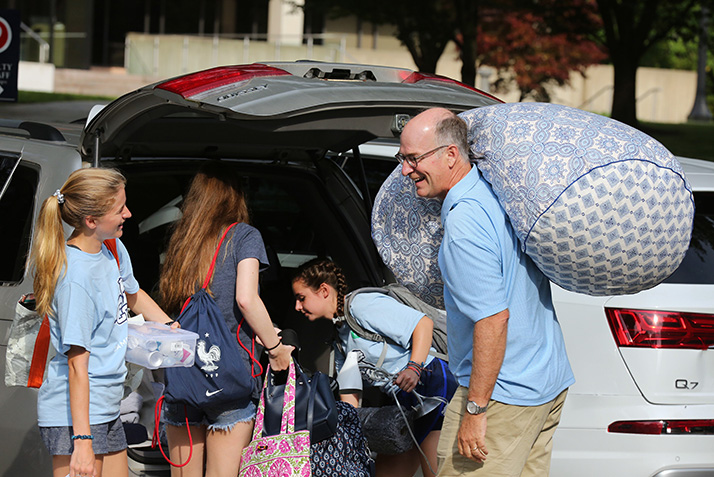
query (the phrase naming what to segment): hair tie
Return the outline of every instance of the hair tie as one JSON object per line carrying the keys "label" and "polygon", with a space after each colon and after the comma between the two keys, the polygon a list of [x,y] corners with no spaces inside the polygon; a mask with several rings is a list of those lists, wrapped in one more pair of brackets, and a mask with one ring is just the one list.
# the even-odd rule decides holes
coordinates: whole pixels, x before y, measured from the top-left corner
{"label": "hair tie", "polygon": [[60,189],[58,189],[54,192],[53,196],[54,196],[57,198],[58,204],[62,205],[65,201],[64,195],[60,192]]}

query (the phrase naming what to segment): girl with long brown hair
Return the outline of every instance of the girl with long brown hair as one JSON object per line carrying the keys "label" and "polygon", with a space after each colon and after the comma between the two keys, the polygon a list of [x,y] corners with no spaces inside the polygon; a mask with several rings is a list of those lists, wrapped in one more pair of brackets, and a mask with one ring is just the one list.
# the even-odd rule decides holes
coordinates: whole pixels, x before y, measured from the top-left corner
{"label": "girl with long brown hair", "polygon": [[[271,369],[280,371],[288,368],[292,347],[282,344],[259,294],[258,280],[260,271],[269,265],[261,235],[249,222],[248,210],[241,186],[241,178],[226,164],[211,162],[204,166],[194,177],[182,207],[182,216],[174,228],[168,247],[160,281],[162,304],[169,313],[178,314],[186,299],[198,290],[207,274],[220,237],[231,224],[238,222],[228,233],[219,251],[212,279],[208,289],[221,311],[227,326],[235,336],[240,323],[240,341],[249,344],[256,334],[268,352]],[[162,420],[166,421],[171,461],[185,462],[191,451],[191,444],[185,426],[187,416],[193,441],[193,457],[184,467],[172,467],[172,476],[234,476],[238,474],[242,449],[250,442],[259,390],[257,380],[253,378],[253,395],[247,400],[238,398],[228,407],[223,406],[200,409],[189,406],[165,403],[162,412]],[[253,370],[253,360],[245,350],[240,349],[246,369]]]}
{"label": "girl with long brown hair", "polygon": [[[134,276],[128,252],[119,239],[123,232],[123,222],[132,216],[126,205],[125,178],[116,170],[92,168],[74,171],[62,187],[43,202],[39,215],[31,253],[37,313],[49,316],[51,341],[57,353],[50,363],[38,396],[38,421],[42,438],[53,457],[53,477],[98,476],[126,476],[128,472],[125,435],[119,417],[126,368],[125,364],[128,308],[149,320],[167,323],[171,320],[139,286]],[[63,222],[75,229],[65,242]],[[116,256],[109,248],[115,238]]]}

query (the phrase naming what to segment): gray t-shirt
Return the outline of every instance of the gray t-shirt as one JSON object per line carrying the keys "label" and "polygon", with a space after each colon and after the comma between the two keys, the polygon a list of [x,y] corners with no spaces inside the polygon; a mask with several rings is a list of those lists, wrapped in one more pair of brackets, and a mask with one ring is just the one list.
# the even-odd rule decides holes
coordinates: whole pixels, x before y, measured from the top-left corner
{"label": "gray t-shirt", "polygon": [[[254,333],[247,321],[241,322],[243,317],[236,302],[236,289],[237,267],[239,262],[245,259],[254,258],[259,261],[261,271],[269,266],[268,260],[261,234],[256,228],[244,223],[238,223],[227,235],[222,245],[218,255],[210,288],[228,326],[235,337],[240,322],[240,339],[242,344],[252,352],[252,340]],[[250,371],[252,364],[248,353],[239,345],[246,366]],[[259,369],[254,369],[254,373],[258,373]],[[254,358],[259,359],[259,355]]]}

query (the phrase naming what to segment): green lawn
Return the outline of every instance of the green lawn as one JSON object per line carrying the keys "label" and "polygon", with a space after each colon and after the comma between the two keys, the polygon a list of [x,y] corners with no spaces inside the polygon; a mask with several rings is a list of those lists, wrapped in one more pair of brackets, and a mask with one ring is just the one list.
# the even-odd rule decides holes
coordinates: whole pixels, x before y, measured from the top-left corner
{"label": "green lawn", "polygon": [[704,159],[714,161],[714,122],[704,123],[690,123],[676,124],[652,123],[640,122],[640,129],[647,134],[658,140],[674,154],[680,156]]}
{"label": "green lawn", "polygon": [[92,101],[96,100],[105,101],[110,101],[116,98],[111,97],[93,96],[88,96],[65,93],[52,93],[25,91],[18,91],[18,103],[37,103],[63,101]]}

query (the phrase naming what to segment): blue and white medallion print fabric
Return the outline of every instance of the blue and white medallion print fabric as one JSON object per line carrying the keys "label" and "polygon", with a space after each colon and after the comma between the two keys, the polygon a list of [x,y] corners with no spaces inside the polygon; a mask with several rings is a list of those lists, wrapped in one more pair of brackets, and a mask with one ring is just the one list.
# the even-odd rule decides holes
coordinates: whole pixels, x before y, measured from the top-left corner
{"label": "blue and white medallion print fabric", "polygon": [[442,201],[435,199],[428,199],[417,196],[413,181],[401,175],[401,167],[397,166],[381,187],[375,199],[372,215],[372,237],[383,261],[390,269],[400,283],[408,288],[423,301],[440,309],[444,309],[443,290],[443,283],[438,265],[438,254],[443,235],[440,214]]}
{"label": "blue and white medallion print fabric", "polygon": [[690,243],[694,212],[693,196],[680,164],[662,144],[636,129],[606,117],[564,106],[540,103],[513,103],[475,109],[461,114],[469,127],[469,142],[472,155],[506,211],[524,250],[550,280],[568,290],[594,295],[614,295],[634,293],[655,286],[674,272],[681,262]]}
{"label": "blue and white medallion print fabric", "polygon": [[[479,108],[460,114],[469,127],[469,142],[472,154],[485,179],[489,181],[511,221],[523,249],[550,280],[567,290],[598,296],[628,294],[651,288],[669,276],[680,264],[689,245],[694,213],[693,196],[680,165],[664,146],[644,133],[611,119],[565,106],[537,103],[512,103]],[[376,198],[372,216],[372,237],[383,260],[399,281],[428,303],[443,308],[443,285],[437,263],[438,251],[443,235],[440,220],[440,200],[418,198],[412,181],[402,177],[398,166],[385,181]]]}

